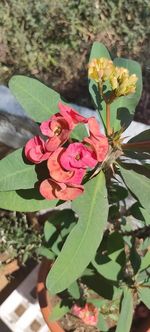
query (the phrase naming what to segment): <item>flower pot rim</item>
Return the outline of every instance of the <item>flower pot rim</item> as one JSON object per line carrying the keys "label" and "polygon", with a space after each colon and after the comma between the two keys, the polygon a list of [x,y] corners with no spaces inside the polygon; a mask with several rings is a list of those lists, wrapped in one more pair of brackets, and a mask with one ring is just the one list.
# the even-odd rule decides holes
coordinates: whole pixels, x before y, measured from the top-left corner
{"label": "flower pot rim", "polygon": [[46,278],[48,273],[51,268],[53,261],[49,260],[46,258],[45,257],[42,261],[42,262],[39,269],[37,285],[37,295],[41,311],[44,319],[51,332],[65,332],[65,330],[63,329],[58,321],[51,321],[50,319],[50,315],[52,312],[53,307],[51,302],[50,297],[45,285],[46,281]]}

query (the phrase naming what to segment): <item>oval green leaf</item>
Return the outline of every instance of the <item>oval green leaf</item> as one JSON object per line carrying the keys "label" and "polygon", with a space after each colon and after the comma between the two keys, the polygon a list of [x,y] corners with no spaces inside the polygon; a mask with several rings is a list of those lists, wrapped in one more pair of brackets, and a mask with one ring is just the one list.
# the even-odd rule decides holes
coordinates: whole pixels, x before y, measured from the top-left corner
{"label": "oval green leaf", "polygon": [[149,287],[143,287],[139,289],[138,294],[139,296],[141,301],[145,304],[148,309],[150,309],[150,284]]}
{"label": "oval green leaf", "polygon": [[98,261],[92,261],[93,266],[96,268],[97,272],[101,274],[104,277],[109,280],[116,281],[118,280],[118,276],[121,269],[121,267],[118,263],[114,261],[109,259],[108,257],[103,257],[101,254],[101,257],[98,257]]}
{"label": "oval green leaf", "polygon": [[121,126],[128,127],[131,122],[132,121],[135,110],[135,108],[139,101],[141,96],[142,90],[142,76],[141,67],[139,63],[133,60],[121,58],[115,58],[113,62],[114,62],[115,65],[119,67],[123,67],[128,69],[130,74],[135,74],[138,78],[138,80],[136,84],[136,92],[132,94],[126,96],[122,96],[116,99],[111,105],[111,124],[115,131],[119,130]]}
{"label": "oval green leaf", "polygon": [[22,152],[22,148],[10,154],[0,161],[0,191],[8,191],[21,189],[34,188],[34,186],[37,181],[37,175],[35,171],[35,165],[31,165],[27,164],[23,161]]}
{"label": "oval green leaf", "polygon": [[57,112],[58,112],[58,107],[57,107],[59,100],[60,102],[60,97],[58,93],[51,89],[46,86],[39,81],[35,79],[20,75],[16,75],[11,78],[9,82],[9,87],[11,91],[21,105],[30,117],[34,119],[35,121],[40,122],[41,122],[47,119],[52,115]]}
{"label": "oval green leaf", "polygon": [[149,179],[145,176],[135,172],[136,171],[130,170],[128,170],[120,166],[120,170],[126,185],[130,190],[136,197],[144,208],[148,211],[150,211],[149,196],[150,198],[150,179]]}
{"label": "oval green leaf", "polygon": [[106,225],[108,213],[108,207],[107,194],[105,182],[105,178],[102,171],[98,176],[89,181],[85,186],[85,193],[74,201],[73,202],[72,206],[75,212],[78,214],[79,218],[78,222],[69,235],[63,247],[61,252],[48,275],[46,284],[51,293],[58,293],[64,290],[76,280],[82,273],[93,258],[102,238],[104,229]]}
{"label": "oval green leaf", "polygon": [[133,301],[132,294],[130,290],[131,289],[125,289],[124,292],[122,301],[121,306],[121,311],[120,313],[118,322],[116,332],[130,332],[131,325],[132,321],[133,311]]}
{"label": "oval green leaf", "polygon": [[48,208],[52,208],[56,205],[57,201],[55,200],[48,201],[48,200],[43,199],[36,189],[24,189],[26,190],[10,191],[4,192],[0,192],[0,208],[12,211],[29,212],[39,211],[39,210]]}

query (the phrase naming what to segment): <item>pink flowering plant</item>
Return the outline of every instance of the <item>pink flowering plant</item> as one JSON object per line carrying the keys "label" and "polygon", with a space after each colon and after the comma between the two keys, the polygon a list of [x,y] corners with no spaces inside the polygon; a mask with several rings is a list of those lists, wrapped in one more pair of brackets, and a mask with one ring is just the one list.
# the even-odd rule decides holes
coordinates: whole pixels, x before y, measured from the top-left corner
{"label": "pink flowering plant", "polygon": [[[136,106],[140,100],[142,89],[142,79],[140,66],[136,61],[119,58],[112,59],[107,49],[103,44],[95,42],[92,48],[88,67],[89,89],[97,115],[96,120],[94,110],[92,116],[88,118],[82,115],[71,105],[62,99],[56,92],[34,79],[23,76],[13,76],[8,84],[12,92],[24,109],[39,125],[39,134],[29,140],[23,148],[16,151],[4,158],[1,162],[0,187],[0,208],[25,212],[32,212],[57,207],[50,215],[44,226],[45,241],[39,253],[54,262],[48,274],[46,282],[47,289],[53,294],[61,293],[67,289],[67,301],[63,299],[60,306],[54,309],[51,319],[58,319],[63,314],[71,310],[72,314],[80,318],[85,324],[94,326],[103,331],[108,331],[107,318],[117,324],[116,332],[129,332],[131,327],[134,306],[141,301],[150,309],[150,300],[149,262],[150,258],[149,243],[143,234],[149,229],[150,221],[150,206],[149,202],[150,192],[149,166],[150,152],[150,128],[131,138],[127,130],[133,118]],[[103,131],[100,127],[99,120],[103,127]]]}

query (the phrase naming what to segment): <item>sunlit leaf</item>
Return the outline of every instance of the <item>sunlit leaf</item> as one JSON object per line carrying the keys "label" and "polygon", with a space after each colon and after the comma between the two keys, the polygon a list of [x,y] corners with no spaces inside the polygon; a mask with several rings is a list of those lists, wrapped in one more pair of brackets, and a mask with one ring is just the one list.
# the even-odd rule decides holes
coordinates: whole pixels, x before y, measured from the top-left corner
{"label": "sunlit leaf", "polygon": [[51,89],[46,86],[39,81],[35,79],[20,75],[16,75],[11,78],[9,82],[9,87],[11,91],[21,105],[30,117],[34,119],[35,121],[39,122],[43,121],[47,119],[53,114],[59,111],[57,106],[59,101],[60,101],[60,97],[58,93]]}
{"label": "sunlit leaf", "polygon": [[117,325],[116,332],[122,332],[120,331],[126,332],[130,332],[131,325],[132,321],[133,311],[133,300],[131,291],[128,289],[124,291],[123,297],[121,305],[121,309],[118,322]]}
{"label": "sunlit leaf", "polygon": [[25,189],[23,190],[12,191],[4,192],[0,192],[0,208],[13,211],[28,212],[32,212],[42,210],[40,209],[52,208],[56,205],[57,201],[58,200],[51,200],[51,201],[43,199],[39,193],[37,189]]}
{"label": "sunlit leaf", "polygon": [[37,175],[35,169],[35,165],[31,165],[27,164],[23,161],[22,152],[23,154],[22,149],[18,149],[18,150],[10,154],[0,161],[0,191],[7,191],[12,190],[25,189],[34,188],[34,186],[37,181]]}
{"label": "sunlit leaf", "polygon": [[[73,202],[72,206],[76,213],[78,214],[79,218],[77,225],[73,229],[69,235],[63,247],[61,252],[48,275],[47,280],[47,288],[53,293],[57,293],[65,289],[77,279],[82,273],[93,258],[95,254],[96,250],[100,243],[102,238],[104,229],[107,221],[108,209],[107,195],[105,183],[105,178],[102,171],[98,176],[89,181],[85,186],[85,193],[81,196],[75,200]],[[99,210],[101,207],[101,212],[99,215]]]}

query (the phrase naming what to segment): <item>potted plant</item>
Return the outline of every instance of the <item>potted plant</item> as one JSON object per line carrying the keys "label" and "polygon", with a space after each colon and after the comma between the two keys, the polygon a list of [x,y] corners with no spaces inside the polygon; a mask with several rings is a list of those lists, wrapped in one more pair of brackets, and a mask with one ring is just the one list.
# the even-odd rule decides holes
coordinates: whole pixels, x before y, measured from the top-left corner
{"label": "potted plant", "polygon": [[[81,115],[55,92],[38,81],[24,76],[13,76],[9,83],[10,89],[22,106],[34,120],[40,124],[40,136],[34,137],[28,141],[24,149],[19,149],[1,161],[0,188],[0,208],[28,212],[57,206],[60,210],[53,212],[44,225],[45,243],[41,249],[41,253],[52,261],[46,274],[46,286],[49,294],[59,294],[61,299],[55,307],[49,319],[53,320],[70,310],[72,315],[80,318],[85,323],[106,332],[110,325],[116,325],[115,332],[130,332],[134,310],[137,304],[141,302],[150,308],[149,253],[149,241],[146,236],[149,229],[149,183],[149,154],[150,130],[145,131],[127,141],[126,130],[133,118],[136,106],[139,101],[142,90],[142,79],[140,66],[136,61],[119,58],[112,60],[108,51],[103,44],[95,42],[92,48],[88,67],[89,89],[97,113],[103,123],[104,133],[100,131],[98,122],[94,116],[87,118]],[[66,200],[68,205],[62,205]]]}

